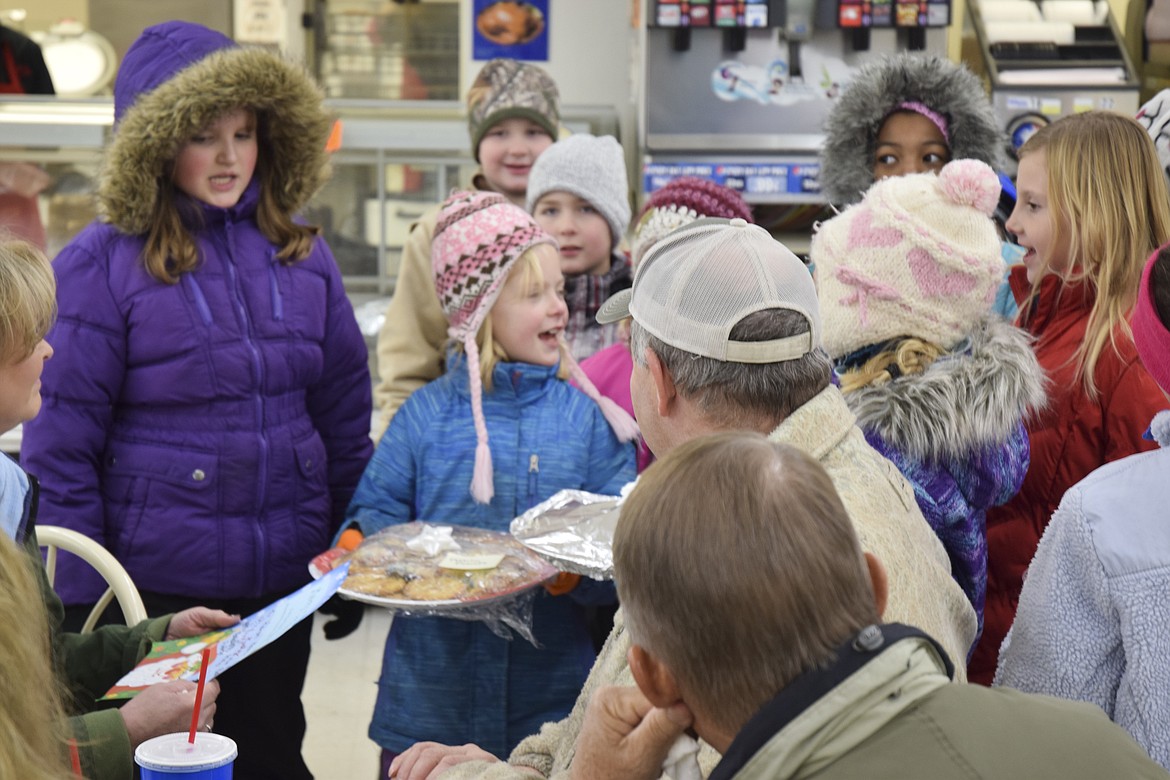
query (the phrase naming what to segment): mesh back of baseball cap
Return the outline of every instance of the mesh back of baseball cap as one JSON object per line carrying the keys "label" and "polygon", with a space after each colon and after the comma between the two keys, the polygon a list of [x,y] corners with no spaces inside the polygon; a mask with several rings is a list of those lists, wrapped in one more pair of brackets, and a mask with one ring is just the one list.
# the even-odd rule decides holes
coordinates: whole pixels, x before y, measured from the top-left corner
{"label": "mesh back of baseball cap", "polygon": [[[820,345],[821,332],[816,290],[809,271],[796,256],[764,230],[741,219],[701,219],[669,234],[649,251],[637,269],[629,303],[629,313],[645,329],[665,343],[691,353],[728,362],[770,363],[801,358]],[[770,309],[790,310],[799,314],[808,322],[808,333],[762,342],[731,341],[731,330],[748,315]]]}

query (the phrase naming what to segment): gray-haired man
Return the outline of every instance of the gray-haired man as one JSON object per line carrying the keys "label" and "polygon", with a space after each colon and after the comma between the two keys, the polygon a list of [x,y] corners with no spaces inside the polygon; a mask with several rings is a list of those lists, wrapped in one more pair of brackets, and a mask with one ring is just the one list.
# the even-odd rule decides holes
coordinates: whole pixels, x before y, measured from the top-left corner
{"label": "gray-haired man", "polygon": [[[874,553],[889,569],[887,620],[921,627],[945,648],[960,680],[976,628],[976,615],[951,574],[947,554],[916,506],[912,490],[893,465],[867,444],[838,389],[831,384],[831,363],[820,345],[820,319],[814,283],[802,262],[760,227],[739,220],[699,220],[666,236],[641,259],[631,288],[612,297],[597,315],[603,323],[631,316],[632,394],[636,416],[649,448],[660,456],[683,442],[716,431],[751,430],[796,447],[817,460],[833,480],[865,551]],[[620,610],[613,630],[571,714],[522,742],[504,764],[472,746],[453,748],[424,743],[403,754],[392,769],[398,778],[426,778],[435,768],[455,767],[444,778],[574,777],[582,779],[655,777],[672,740],[688,726],[685,718],[650,708],[633,686],[626,659],[629,642]],[[711,747],[702,744],[698,760],[706,775],[721,758]],[[619,692],[606,686],[631,686]]]}

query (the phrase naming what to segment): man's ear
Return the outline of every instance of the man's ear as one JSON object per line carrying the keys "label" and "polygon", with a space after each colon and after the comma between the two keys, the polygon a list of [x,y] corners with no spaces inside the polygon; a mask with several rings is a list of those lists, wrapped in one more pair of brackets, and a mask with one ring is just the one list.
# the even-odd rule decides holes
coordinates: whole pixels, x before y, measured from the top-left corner
{"label": "man's ear", "polygon": [[877,557],[868,551],[864,554],[874,594],[875,602],[879,618],[883,616],[887,605],[888,595],[888,577],[885,567]]}
{"label": "man's ear", "polygon": [[652,349],[646,348],[645,354],[648,370],[655,387],[657,403],[657,412],[660,417],[666,417],[677,397],[677,392],[671,375],[657,355]]}
{"label": "man's ear", "polygon": [[639,645],[633,643],[627,652],[627,661],[638,688],[655,707],[668,708],[682,700],[681,694],[673,673],[654,656]]}

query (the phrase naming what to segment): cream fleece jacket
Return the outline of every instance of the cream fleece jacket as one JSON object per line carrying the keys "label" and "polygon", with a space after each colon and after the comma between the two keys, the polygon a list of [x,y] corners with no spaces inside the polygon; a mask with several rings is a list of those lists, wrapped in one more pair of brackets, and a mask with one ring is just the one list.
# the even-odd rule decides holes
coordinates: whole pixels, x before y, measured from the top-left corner
{"label": "cream fleece jacket", "polygon": [[[919,511],[910,486],[894,466],[867,443],[838,389],[831,385],[781,423],[768,438],[792,444],[818,460],[830,475],[857,530],[863,549],[873,553],[885,564],[889,577],[889,596],[883,620],[916,626],[936,639],[956,666],[955,681],[965,682],[964,663],[976,633],[976,616],[968,600],[952,577],[945,550]],[[568,718],[544,725],[539,733],[522,741],[506,763],[470,762],[456,766],[442,775],[444,780],[518,780],[532,776],[521,767],[528,767],[557,780],[567,778],[588,703],[596,689],[607,685],[634,686],[626,660],[629,643],[620,609],[610,636],[602,650]],[[706,777],[722,757],[702,741],[698,760]]]}

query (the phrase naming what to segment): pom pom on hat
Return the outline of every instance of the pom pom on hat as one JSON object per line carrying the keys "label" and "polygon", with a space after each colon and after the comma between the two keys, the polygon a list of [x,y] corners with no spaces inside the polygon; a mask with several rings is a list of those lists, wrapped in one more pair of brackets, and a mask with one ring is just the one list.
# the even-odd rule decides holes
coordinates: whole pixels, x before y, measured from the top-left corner
{"label": "pom pom on hat", "polygon": [[957,204],[970,206],[989,216],[993,214],[998,204],[1001,188],[998,178],[989,166],[976,160],[957,160],[943,167],[939,174],[940,189],[947,198]]}
{"label": "pom pom on hat", "polygon": [[989,215],[999,196],[999,178],[987,164],[969,159],[948,163],[938,175],[927,173],[882,179],[873,185],[862,201],[822,224],[813,238],[810,255],[818,270],[818,294],[823,322],[823,345],[832,357],[840,358],[863,347],[902,337],[915,337],[948,349],[963,338],[988,311],[1003,275],[999,236]]}

